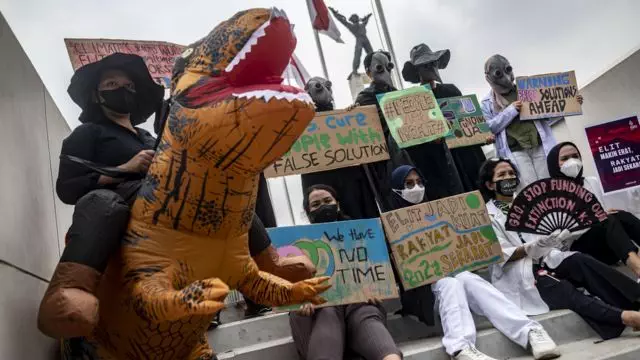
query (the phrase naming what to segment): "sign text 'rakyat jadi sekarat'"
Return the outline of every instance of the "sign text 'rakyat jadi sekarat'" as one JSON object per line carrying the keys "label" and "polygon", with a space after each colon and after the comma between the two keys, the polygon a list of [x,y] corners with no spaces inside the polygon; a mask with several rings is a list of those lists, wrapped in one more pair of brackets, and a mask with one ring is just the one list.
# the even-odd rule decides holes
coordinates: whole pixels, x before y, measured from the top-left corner
{"label": "sign text 'rakyat jadi sekarat'", "polygon": [[479,192],[474,191],[385,213],[381,216],[396,265],[405,289],[414,288],[432,283],[444,277],[454,275],[460,272],[485,267],[502,259],[501,248],[494,232],[483,200]]}

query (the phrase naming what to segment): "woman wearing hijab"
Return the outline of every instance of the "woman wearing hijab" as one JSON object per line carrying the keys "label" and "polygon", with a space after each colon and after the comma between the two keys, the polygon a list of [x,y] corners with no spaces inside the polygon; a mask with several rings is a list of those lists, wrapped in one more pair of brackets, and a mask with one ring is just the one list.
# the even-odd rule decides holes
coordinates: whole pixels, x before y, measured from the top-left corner
{"label": "woman wearing hijab", "polygon": [[[543,236],[507,231],[505,227],[507,217],[519,180],[519,174],[514,164],[508,159],[488,159],[480,170],[479,181],[480,189],[487,202],[487,208],[494,230],[502,248],[504,261],[491,266],[492,283],[512,302],[518,305],[527,315],[537,315],[546,313],[551,310],[569,309],[579,314],[604,340],[618,337],[627,327],[640,328],[640,313],[636,311],[640,306],[640,285],[616,270],[585,254],[565,251],[558,249],[570,234],[567,230],[557,231],[548,236]],[[576,288],[585,288],[593,296],[587,295]]]}
{"label": "woman wearing hijab", "polygon": [[[640,279],[640,259],[637,246],[632,239],[640,242],[640,220],[630,213],[620,210],[610,210],[607,219],[601,223],[595,224],[591,228],[576,232],[563,244],[563,250],[578,251],[590,255],[606,264],[611,265],[623,261]],[[563,142],[552,148],[547,158],[548,169],[551,177],[556,178],[568,179],[580,185],[595,195],[600,203],[604,206],[604,197],[599,180],[594,177],[584,177],[581,155],[575,144],[568,142]]]}
{"label": "woman wearing hijab", "polygon": [[[312,305],[306,303],[298,313],[290,313],[290,323],[292,335],[299,354],[302,360],[347,359],[382,360],[400,360],[402,356],[386,327],[386,314],[378,300],[372,299],[367,303],[363,303],[326,307],[317,309]],[[326,185],[319,184],[307,188],[303,202],[304,208],[311,224],[350,220],[348,216],[342,212],[338,196],[334,189]]]}
{"label": "woman wearing hijab", "polygon": [[72,225],[67,234],[67,244],[41,304],[38,319],[39,330],[52,337],[65,338],[88,335],[93,329],[98,319],[98,301],[94,294],[110,255],[118,248],[129,218],[129,207],[132,203],[154,155],[155,138],[148,132],[136,126],[145,121],[162,103],[164,89],[154,82],[142,58],[136,55],[116,53],[78,69],[72,78],[68,91],[73,101],[83,109],[79,119],[82,123],[63,141],[59,173],[56,185],[57,194],[64,203],[75,205]]}
{"label": "woman wearing hijab", "polygon": [[[444,335],[442,339],[446,352],[456,360],[493,360],[475,348],[476,332],[472,312],[485,317],[501,332],[511,340],[524,348],[530,346],[535,359],[552,359],[560,356],[556,345],[539,323],[528,318],[520,308],[509,300],[490,283],[473,273],[465,271],[451,277],[446,277],[439,280],[431,286],[425,286],[405,292],[401,295],[403,307],[412,298],[423,297],[421,306],[423,313],[433,308],[433,296],[425,293],[433,291],[439,310]],[[411,206],[427,201],[424,196],[425,190],[424,179],[415,167],[408,166],[400,166],[391,174],[395,205],[399,208]]]}
{"label": "woman wearing hijab", "polygon": [[[522,121],[519,117],[522,102],[517,99],[517,90],[514,82],[515,78],[512,67],[507,59],[500,55],[494,55],[485,62],[485,77],[491,88],[490,92],[481,102],[482,110],[487,123],[496,137],[495,143],[497,156],[510,159],[520,170],[520,186],[523,188],[535,181],[549,176],[546,164],[546,155],[556,143],[548,119]],[[577,99],[582,104],[582,96],[578,95]]]}

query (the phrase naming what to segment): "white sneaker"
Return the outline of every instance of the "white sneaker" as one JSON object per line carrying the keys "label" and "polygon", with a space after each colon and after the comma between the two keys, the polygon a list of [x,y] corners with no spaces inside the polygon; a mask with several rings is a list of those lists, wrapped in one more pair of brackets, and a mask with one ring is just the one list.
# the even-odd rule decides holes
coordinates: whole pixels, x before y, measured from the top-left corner
{"label": "white sneaker", "polygon": [[498,360],[487,355],[481,352],[474,347],[469,347],[459,352],[457,356],[453,357],[453,359],[458,360]]}
{"label": "white sneaker", "polygon": [[533,355],[536,360],[543,360],[554,359],[561,356],[559,352],[555,343],[545,330],[541,328],[535,328],[530,331],[528,336],[529,340],[529,344],[531,348]]}

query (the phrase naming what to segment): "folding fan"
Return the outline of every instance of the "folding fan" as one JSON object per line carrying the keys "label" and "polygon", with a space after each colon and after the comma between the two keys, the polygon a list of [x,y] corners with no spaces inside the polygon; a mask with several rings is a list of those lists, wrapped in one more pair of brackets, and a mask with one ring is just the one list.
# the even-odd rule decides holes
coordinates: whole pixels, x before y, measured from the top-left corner
{"label": "folding fan", "polygon": [[566,229],[572,232],[588,228],[606,219],[607,214],[594,194],[590,192],[580,185],[568,179],[552,179],[548,178],[534,182],[521,191],[514,200],[507,216],[506,230],[543,235],[548,235],[558,229],[562,230]]}

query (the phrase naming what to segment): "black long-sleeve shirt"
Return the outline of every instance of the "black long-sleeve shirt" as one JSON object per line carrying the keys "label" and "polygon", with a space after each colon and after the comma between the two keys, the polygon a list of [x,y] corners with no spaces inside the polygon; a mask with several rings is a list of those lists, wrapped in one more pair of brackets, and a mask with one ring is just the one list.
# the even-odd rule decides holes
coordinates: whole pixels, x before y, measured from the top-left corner
{"label": "black long-sleeve shirt", "polygon": [[[73,156],[105,166],[118,166],[124,164],[142,150],[153,150],[155,143],[155,139],[153,135],[144,129],[136,128],[137,134],[107,119],[101,121],[82,124],[73,131],[63,142],[61,154]],[[100,188],[109,188],[109,186],[102,186],[98,184],[100,174],[81,165],[61,159],[56,187],[57,194],[64,203],[73,205],[80,198],[91,191]]]}

